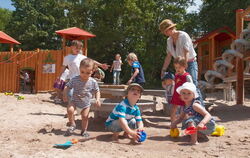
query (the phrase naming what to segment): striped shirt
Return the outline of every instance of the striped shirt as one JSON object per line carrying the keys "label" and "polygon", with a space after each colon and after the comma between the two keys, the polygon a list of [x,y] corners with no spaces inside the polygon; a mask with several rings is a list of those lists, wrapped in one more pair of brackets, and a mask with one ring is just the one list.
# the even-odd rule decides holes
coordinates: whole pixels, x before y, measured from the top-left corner
{"label": "striped shirt", "polygon": [[94,94],[99,91],[99,87],[96,81],[96,80],[91,77],[87,80],[89,81],[82,81],[80,76],[76,76],[74,77],[65,85],[71,89],[73,88],[73,97],[72,101],[74,104],[76,106],[80,108],[85,108],[91,106],[90,99],[92,99],[93,95]]}
{"label": "striped shirt", "polygon": [[106,126],[112,125],[111,124],[114,120],[118,120],[120,118],[124,118],[128,121],[129,121],[134,118],[135,118],[136,122],[142,121],[141,114],[139,107],[136,104],[132,106],[129,103],[128,99],[124,99],[122,102],[117,105],[116,106],[111,113],[105,123]]}

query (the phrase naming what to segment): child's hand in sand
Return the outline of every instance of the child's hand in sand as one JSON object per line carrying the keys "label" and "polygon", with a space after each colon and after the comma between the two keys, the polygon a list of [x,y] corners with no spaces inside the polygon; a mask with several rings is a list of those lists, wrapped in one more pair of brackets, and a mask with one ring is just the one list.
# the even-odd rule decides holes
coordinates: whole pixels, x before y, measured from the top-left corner
{"label": "child's hand in sand", "polygon": [[201,130],[205,128],[205,127],[204,123],[200,122],[197,126],[197,130]]}
{"label": "child's hand in sand", "polygon": [[140,134],[139,133],[135,131],[131,131],[129,134],[131,137],[132,135],[133,140],[138,141],[140,138]]}

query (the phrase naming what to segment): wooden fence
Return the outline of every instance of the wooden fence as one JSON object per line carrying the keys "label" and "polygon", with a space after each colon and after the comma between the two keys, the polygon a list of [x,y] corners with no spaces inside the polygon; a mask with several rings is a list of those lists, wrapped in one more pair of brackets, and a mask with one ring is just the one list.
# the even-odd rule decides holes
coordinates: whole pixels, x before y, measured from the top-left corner
{"label": "wooden fence", "polygon": [[54,89],[53,84],[56,78],[60,73],[63,57],[64,55],[68,54],[66,50],[64,54],[63,54],[62,50],[38,50],[34,51],[29,51],[7,52],[0,52],[0,92],[4,92],[8,91],[15,92],[20,92],[20,70],[29,68],[34,70],[35,74],[35,92],[50,91]]}

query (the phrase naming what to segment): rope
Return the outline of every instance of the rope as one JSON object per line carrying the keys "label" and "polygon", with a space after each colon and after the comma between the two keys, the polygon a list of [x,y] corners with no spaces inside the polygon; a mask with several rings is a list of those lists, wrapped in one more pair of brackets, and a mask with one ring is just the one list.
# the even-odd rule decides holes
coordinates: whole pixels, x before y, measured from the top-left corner
{"label": "rope", "polygon": [[[1,61],[0,64],[5,64],[6,62],[7,61],[8,61],[12,59],[18,55],[19,54],[21,53],[16,53],[15,55],[8,59],[4,61]],[[11,62],[9,63],[14,63],[12,62]]]}
{"label": "rope", "polygon": [[[25,61],[30,58],[37,54],[37,53],[38,52],[34,53],[30,56],[26,58],[25,58],[22,60],[15,62],[10,62],[8,63],[4,62],[0,62],[0,64],[7,64],[18,63],[18,64],[24,61]],[[5,61],[8,61],[12,58],[18,55],[19,54],[21,53],[16,54],[16,55],[12,57]]]}

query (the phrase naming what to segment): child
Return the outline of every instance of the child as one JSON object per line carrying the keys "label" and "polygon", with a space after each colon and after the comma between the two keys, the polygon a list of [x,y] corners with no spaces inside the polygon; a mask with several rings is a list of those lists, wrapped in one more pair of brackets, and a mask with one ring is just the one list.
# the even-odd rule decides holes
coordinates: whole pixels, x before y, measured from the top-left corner
{"label": "child", "polygon": [[[180,117],[176,121],[172,122],[171,127],[172,128],[177,128],[177,124],[184,120],[183,123],[182,129],[185,129],[189,127],[196,127],[197,129],[194,134],[191,134],[191,139],[190,143],[194,145],[198,144],[197,137],[198,132],[199,132],[206,135],[211,134],[215,129],[215,122],[212,118],[208,111],[201,105],[200,101],[194,99],[198,97],[198,94],[196,90],[196,86],[193,83],[187,82],[181,86],[177,88],[177,93],[180,94],[181,98],[184,102],[185,103],[185,107]],[[205,131],[204,127],[206,127]]]}
{"label": "child", "polygon": [[189,73],[185,71],[185,70],[187,66],[187,62],[186,64],[185,58],[181,57],[178,57],[174,59],[174,66],[176,71],[175,78],[175,82],[174,93],[171,101],[172,102],[170,103],[174,105],[171,107],[170,118],[171,116],[171,122],[175,121],[176,117],[176,113],[178,106],[184,107],[185,103],[181,100],[179,95],[176,91],[176,89],[182,85],[183,83],[188,82],[192,82],[192,78]]}
{"label": "child", "polygon": [[[172,107],[171,102],[174,91],[174,85],[175,85],[174,81],[174,77],[175,77],[172,73],[168,72],[165,72],[163,77],[162,80],[162,87],[166,90],[165,93],[166,100],[168,104],[169,105],[165,105],[170,107],[170,108]],[[167,112],[169,108],[168,108],[164,106],[163,109],[164,107],[164,112],[168,113],[170,112]]]}
{"label": "child", "polygon": [[96,81],[100,82],[105,78],[105,74],[100,68],[96,68],[92,76]]}
{"label": "child", "polygon": [[56,79],[56,80],[54,84],[54,88],[56,89],[57,95],[54,100],[55,102],[55,103],[59,104],[62,103],[63,95],[64,94],[62,94],[66,83],[68,79],[69,71],[70,70],[66,69],[65,70],[61,76],[60,79]]}
{"label": "child", "polygon": [[140,111],[138,106],[136,104],[140,98],[143,91],[143,90],[142,86],[136,83],[133,83],[128,86],[127,90],[127,94],[126,98],[115,107],[112,112],[109,116],[105,123],[105,125],[107,130],[113,133],[112,140],[114,141],[118,141],[118,139],[120,132],[124,131],[124,135],[129,134],[127,135],[132,137],[134,141],[138,141],[140,139],[140,135],[136,132],[138,131],[142,131],[143,129],[143,124]]}
{"label": "child", "polygon": [[82,120],[82,128],[81,135],[86,138],[90,135],[87,133],[88,121],[89,112],[91,104],[91,100],[94,93],[96,101],[96,106],[99,107],[101,106],[100,101],[100,93],[99,88],[97,83],[91,76],[95,67],[95,62],[91,59],[87,58],[83,60],[82,60],[80,64],[80,75],[76,76],[69,81],[66,85],[64,91],[64,102],[69,101],[67,96],[70,89],[74,89],[72,97],[72,100],[69,100],[70,105],[68,109],[68,117],[70,124],[70,126],[67,131],[65,135],[71,135],[76,128],[76,126],[74,118],[74,111],[77,110],[77,112],[81,114]]}
{"label": "child", "polygon": [[145,83],[145,80],[143,68],[142,67],[138,60],[138,59],[135,53],[129,53],[127,57],[127,61],[130,66],[132,66],[132,75],[131,77],[127,83],[128,84],[133,83],[137,83],[141,85],[142,87]]}
{"label": "child", "polygon": [[111,73],[113,69],[113,84],[115,85],[119,85],[120,83],[120,79],[121,65],[123,64],[121,58],[120,54],[116,54],[115,59],[113,62],[112,66],[111,67],[110,71]]}

